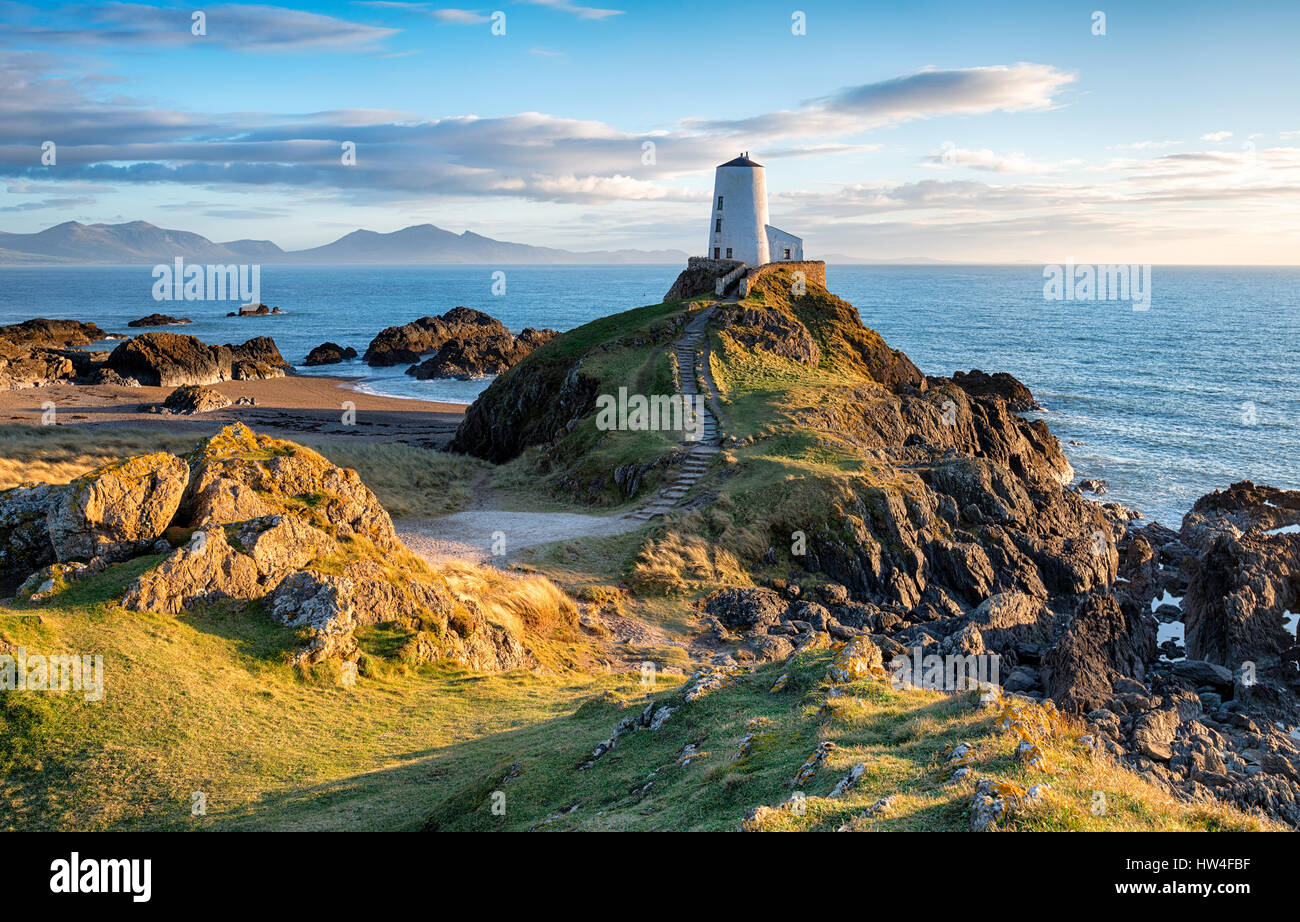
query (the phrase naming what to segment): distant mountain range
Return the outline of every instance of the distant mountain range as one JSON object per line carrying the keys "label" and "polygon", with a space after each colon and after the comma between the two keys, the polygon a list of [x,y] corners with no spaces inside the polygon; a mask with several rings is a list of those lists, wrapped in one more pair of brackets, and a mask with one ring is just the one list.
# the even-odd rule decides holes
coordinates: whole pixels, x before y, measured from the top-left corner
{"label": "distant mountain range", "polygon": [[684,264],[688,254],[677,250],[611,250],[580,252],[501,241],[467,231],[459,234],[428,224],[412,226],[388,234],[359,229],[321,247],[287,252],[269,240],[238,240],[218,244],[196,233],[160,228],[145,221],[117,224],[85,224],[70,221],[33,234],[0,233],[0,265],[61,264],[114,264],[127,265],[170,263],[178,256],[189,262],[214,263],[305,264],[476,264],[499,265],[544,264]]}

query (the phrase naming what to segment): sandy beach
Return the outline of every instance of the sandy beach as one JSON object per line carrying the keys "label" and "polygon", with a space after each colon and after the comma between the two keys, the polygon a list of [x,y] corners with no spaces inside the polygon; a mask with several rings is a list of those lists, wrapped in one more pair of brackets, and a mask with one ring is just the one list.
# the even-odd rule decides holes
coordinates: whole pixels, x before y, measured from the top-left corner
{"label": "sandy beach", "polygon": [[[277,430],[286,434],[310,432],[320,437],[345,439],[359,438],[406,442],[426,447],[440,447],[451,438],[465,411],[463,405],[371,395],[352,390],[348,379],[318,376],[291,376],[275,379],[224,382],[210,386],[234,400],[249,396],[254,406],[234,406],[208,413],[185,416],[141,412],[144,407],[162,402],[173,388],[63,385],[0,392],[0,425],[49,425],[47,412],[53,403],[55,425],[94,428],[157,428],[169,431],[209,431],[213,425],[238,420],[257,430]],[[353,417],[345,424],[345,412],[355,410]]]}

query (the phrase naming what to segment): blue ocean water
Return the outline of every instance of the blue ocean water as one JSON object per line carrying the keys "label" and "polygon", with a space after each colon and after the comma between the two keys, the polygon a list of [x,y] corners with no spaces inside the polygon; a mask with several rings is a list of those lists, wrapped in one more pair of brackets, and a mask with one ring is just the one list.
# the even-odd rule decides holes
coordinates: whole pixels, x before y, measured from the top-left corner
{"label": "blue ocean water", "polygon": [[[830,267],[829,288],[858,307],[864,321],[931,375],[975,368],[1012,372],[1033,390],[1080,476],[1108,479],[1114,499],[1136,506],[1150,517],[1174,526],[1197,496],[1242,478],[1300,490],[1300,362],[1300,268],[1154,268],[1149,309],[1135,312],[1128,302],[1045,301],[1041,267]],[[154,311],[189,317],[194,324],[173,328],[219,344],[270,334],[288,360],[299,364],[311,347],[329,339],[362,350],[379,329],[462,305],[486,311],[516,331],[528,325],[566,330],[600,316],[660,300],[680,267],[506,267],[505,293],[493,295],[494,267],[262,267],[261,300],[284,309],[282,316],[226,318],[235,302],[154,302],[151,267],[0,267],[0,324],[41,316],[90,320],[113,332],[129,332],[126,322]],[[358,389],[400,396],[469,403],[488,382],[416,381],[398,369],[372,369],[356,361],[302,372],[354,377]]]}

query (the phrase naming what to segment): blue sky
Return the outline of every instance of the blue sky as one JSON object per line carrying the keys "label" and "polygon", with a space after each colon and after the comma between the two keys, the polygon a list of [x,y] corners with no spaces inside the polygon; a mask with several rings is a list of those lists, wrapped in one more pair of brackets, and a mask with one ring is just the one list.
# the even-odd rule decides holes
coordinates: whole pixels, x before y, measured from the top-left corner
{"label": "blue sky", "polygon": [[[193,5],[12,3],[0,1],[0,230],[30,232],[60,222],[145,220],[218,239],[269,238],[288,248],[318,245],[360,226],[383,231],[423,222],[524,242],[580,249],[620,247],[703,249],[713,166],[746,149],[767,166],[773,222],[805,238],[807,254],[1042,262],[1293,263],[1300,261],[1299,5],[1291,3],[968,3],[731,3],[513,2],[481,7],[389,2],[203,5],[207,35],[191,35]],[[56,143],[56,164],[40,163],[44,141]],[[340,162],[344,141],[356,143],[356,164]],[[493,13],[504,13],[505,35],[493,34]],[[1094,11],[1105,13],[1105,35],[1095,34]],[[795,11],[804,13],[806,34],[792,30]]]}

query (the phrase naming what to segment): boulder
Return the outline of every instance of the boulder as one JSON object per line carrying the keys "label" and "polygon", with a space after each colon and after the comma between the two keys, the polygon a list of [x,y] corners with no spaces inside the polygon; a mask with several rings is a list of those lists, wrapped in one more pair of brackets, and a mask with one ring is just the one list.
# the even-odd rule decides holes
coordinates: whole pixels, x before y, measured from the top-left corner
{"label": "boulder", "polygon": [[55,561],[55,553],[46,522],[47,512],[68,488],[62,485],[38,484],[26,484],[0,492],[0,595],[9,596],[33,572]]}
{"label": "boulder", "polygon": [[47,514],[49,538],[58,561],[88,560],[102,555],[110,559],[122,559],[149,545],[162,535],[176,513],[189,478],[189,468],[185,462],[170,454],[159,452],[132,458],[106,466],[72,481],[51,504]]}
{"label": "boulder", "polygon": [[190,415],[223,409],[231,405],[232,401],[222,393],[211,388],[197,385],[184,385],[172,391],[157,410],[164,413],[180,415]]}
{"label": "boulder", "polygon": [[315,366],[339,363],[343,361],[356,358],[358,354],[354,348],[341,346],[332,342],[327,342],[313,348],[306,357],[303,364],[307,366]]}
{"label": "boulder", "polygon": [[223,428],[186,456],[193,472],[183,508],[195,526],[241,520],[249,511],[291,513],[336,538],[361,535],[385,545],[397,540],[390,517],[356,471],[335,466],[314,451],[294,443],[255,434],[241,423]]}
{"label": "boulder", "polygon": [[153,313],[141,318],[128,322],[127,326],[133,328],[191,324],[191,320],[187,318],[180,318],[158,313]]}
{"label": "boulder", "polygon": [[444,343],[453,338],[476,340],[488,335],[510,335],[505,327],[497,320],[482,312],[462,307],[457,307],[440,316],[434,317],[427,316],[407,324],[386,328],[374,337],[364,353],[363,359],[368,365],[380,367],[419,362],[423,356],[435,352]]}
{"label": "boulder", "polygon": [[229,377],[229,355],[225,356],[224,367],[221,355],[216,347],[209,346],[192,336],[163,332],[147,332],[117,346],[109,356],[108,367],[126,377],[133,377],[150,386],[175,387],[186,385],[205,385],[218,382]]}
{"label": "boulder", "polygon": [[406,373],[422,380],[445,378],[467,379],[501,374],[558,334],[552,330],[539,331],[529,327],[516,336],[501,328],[500,330],[490,329],[478,335],[463,335],[445,341],[430,358],[408,369]]}
{"label": "boulder", "polygon": [[108,356],[107,367],[126,377],[132,377],[149,386],[176,387],[187,385],[207,385],[226,380],[236,380],[283,376],[288,366],[270,337],[256,337],[240,345],[209,346],[193,336],[164,332],[146,332],[120,345]]}
{"label": "boulder", "polygon": [[1000,651],[1011,649],[1022,643],[1038,644],[1048,640],[1052,623],[1051,614],[1043,600],[1018,592],[994,594],[980,604],[970,615],[971,624],[979,628],[984,642],[989,648]]}
{"label": "boulder", "polygon": [[749,629],[760,632],[784,619],[789,605],[788,601],[772,589],[741,587],[717,590],[705,600],[704,608],[707,613],[716,617],[729,629]]}
{"label": "boulder", "polygon": [[123,607],[132,610],[176,614],[198,603],[235,599],[250,599],[262,597],[268,591],[261,581],[257,565],[252,558],[236,550],[229,542],[223,529],[219,527],[211,527],[195,532],[188,544],[169,555],[159,566],[142,574],[128,587],[122,602]]}

